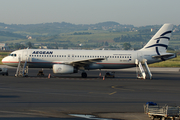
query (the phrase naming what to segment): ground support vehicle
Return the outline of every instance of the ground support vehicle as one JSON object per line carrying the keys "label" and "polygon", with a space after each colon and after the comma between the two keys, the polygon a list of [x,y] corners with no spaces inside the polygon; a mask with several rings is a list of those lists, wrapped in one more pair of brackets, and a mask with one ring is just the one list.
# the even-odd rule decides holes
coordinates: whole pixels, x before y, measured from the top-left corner
{"label": "ground support vehicle", "polygon": [[171,106],[167,105],[163,106],[160,106],[155,103],[155,104],[152,102],[153,103],[149,102],[145,104],[144,107],[144,112],[153,120],[156,118],[159,118],[160,120],[164,120],[168,119],[175,120],[176,117],[179,117],[179,106]]}
{"label": "ground support vehicle", "polygon": [[106,78],[110,77],[114,78],[115,76],[115,72],[106,72],[105,76]]}
{"label": "ground support vehicle", "polygon": [[43,70],[40,70],[37,75],[38,76],[44,76]]}
{"label": "ground support vehicle", "polygon": [[8,69],[6,68],[0,68],[0,75],[1,73],[4,77],[4,75],[8,76]]}

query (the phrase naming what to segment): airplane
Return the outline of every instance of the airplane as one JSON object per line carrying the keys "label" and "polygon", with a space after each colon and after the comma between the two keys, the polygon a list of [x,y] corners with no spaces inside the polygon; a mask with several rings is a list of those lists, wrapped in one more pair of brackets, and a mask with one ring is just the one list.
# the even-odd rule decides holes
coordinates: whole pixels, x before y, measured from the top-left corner
{"label": "airplane", "polygon": [[66,74],[77,73],[78,71],[82,71],[81,77],[86,78],[87,76],[86,70],[99,69],[119,69],[135,67],[139,63],[136,63],[137,60],[142,63],[145,59],[147,62],[147,64],[150,64],[163,61],[177,57],[176,56],[176,54],[170,53],[166,53],[173,27],[173,24],[167,23],[166,22],[159,30],[149,41],[144,47],[139,50],[74,50],[46,49],[25,49],[13,51],[10,55],[2,59],[2,63],[9,66],[17,67],[19,62],[20,61],[25,63],[26,61],[28,68],[52,68],[54,73],[57,74]]}

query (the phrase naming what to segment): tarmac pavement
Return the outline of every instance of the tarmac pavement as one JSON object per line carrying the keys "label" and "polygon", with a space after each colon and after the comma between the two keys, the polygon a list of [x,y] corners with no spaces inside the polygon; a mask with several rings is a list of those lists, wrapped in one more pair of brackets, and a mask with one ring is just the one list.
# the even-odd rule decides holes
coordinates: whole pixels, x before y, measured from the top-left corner
{"label": "tarmac pavement", "polygon": [[[9,76],[0,76],[0,119],[13,119],[26,118],[31,120],[32,118],[37,119],[49,119],[56,120],[56,118],[64,120],[68,120],[75,119],[80,120],[86,118],[76,118],[68,114],[86,114],[93,115],[104,118],[110,118],[128,120],[149,120],[146,114],[143,113],[143,104],[152,101],[157,103],[161,105],[170,104],[176,105],[180,105],[179,97],[180,89],[180,79],[179,81],[180,75],[179,68],[150,68],[152,72],[153,76],[152,80],[147,79],[145,80],[140,79],[136,79],[136,68],[132,68],[128,70],[116,70],[115,74],[115,78],[107,78],[104,80],[101,78],[99,78],[99,71],[95,70],[91,71],[87,71],[88,76],[89,77],[85,79],[80,77],[81,73],[61,75],[57,75],[52,73],[52,69],[44,69],[45,77],[36,77],[37,73],[39,69],[29,69],[29,77],[14,77],[15,72],[17,68],[9,68]],[[54,77],[48,79],[48,74],[50,74]],[[103,76],[105,74],[106,70],[101,71]]]}

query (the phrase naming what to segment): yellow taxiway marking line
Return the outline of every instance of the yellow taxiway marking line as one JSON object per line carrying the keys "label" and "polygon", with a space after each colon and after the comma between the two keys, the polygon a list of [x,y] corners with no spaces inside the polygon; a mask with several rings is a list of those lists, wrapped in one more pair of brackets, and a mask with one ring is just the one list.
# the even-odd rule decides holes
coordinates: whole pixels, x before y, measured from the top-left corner
{"label": "yellow taxiway marking line", "polygon": [[134,91],[136,90],[131,89],[127,89],[122,87],[122,89],[120,85],[118,89],[118,86],[111,86],[112,89],[116,89],[123,90]]}
{"label": "yellow taxiway marking line", "polygon": [[116,86],[112,86],[113,90],[115,87]]}
{"label": "yellow taxiway marking line", "polygon": [[89,92],[89,94],[107,94],[105,95],[109,94],[107,95],[112,95],[118,92],[116,91],[115,91],[111,93],[103,93],[93,92]]}
{"label": "yellow taxiway marking line", "polygon": [[113,94],[117,93],[117,91],[113,91],[115,92],[109,93],[109,95],[113,95]]}

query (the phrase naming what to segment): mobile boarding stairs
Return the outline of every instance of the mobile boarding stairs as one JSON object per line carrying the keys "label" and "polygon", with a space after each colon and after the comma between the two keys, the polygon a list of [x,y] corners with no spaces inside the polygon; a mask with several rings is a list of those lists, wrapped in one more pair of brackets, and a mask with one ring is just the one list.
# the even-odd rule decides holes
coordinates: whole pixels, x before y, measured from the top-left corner
{"label": "mobile boarding stairs", "polygon": [[147,60],[145,59],[143,59],[141,63],[137,58],[135,61],[136,66],[136,70],[137,78],[144,79],[148,78],[147,77],[146,73],[147,75],[148,73],[149,79],[152,79],[152,75],[147,63]]}
{"label": "mobile boarding stairs", "polygon": [[27,57],[25,61],[21,61],[21,60],[20,56],[19,59],[18,66],[16,72],[15,77],[24,77],[28,76],[28,68],[27,63],[28,59]]}

